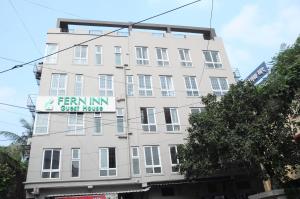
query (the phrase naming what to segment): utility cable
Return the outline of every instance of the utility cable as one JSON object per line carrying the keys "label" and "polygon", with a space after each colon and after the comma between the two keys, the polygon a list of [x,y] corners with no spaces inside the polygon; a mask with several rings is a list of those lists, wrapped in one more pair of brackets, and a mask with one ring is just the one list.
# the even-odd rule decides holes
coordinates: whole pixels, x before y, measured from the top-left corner
{"label": "utility cable", "polygon": [[[0,72],[0,73],[4,73],[9,71],[12,70],[23,67],[27,65],[51,56],[62,52],[73,48],[80,45],[85,44],[89,42],[97,39],[108,35],[119,31],[126,28],[127,27],[123,27],[119,28],[109,32],[95,37],[81,42],[71,46],[65,48],[57,51],[58,52],[51,53],[41,57],[35,59],[24,63],[19,65],[14,66],[9,69],[8,69],[1,71]],[[180,9],[185,7],[196,3],[202,0],[197,0],[192,2],[191,2],[175,8],[158,14],[147,18],[134,23],[130,24],[130,26],[133,26],[149,20],[166,14]]]}
{"label": "utility cable", "polygon": [[[13,0],[8,0],[16,15],[20,21],[24,29],[27,33],[29,37],[37,51],[40,55],[42,54],[32,35],[26,25],[22,18],[22,16],[21,18],[15,6],[12,1]],[[14,69],[19,68],[24,66],[22,66],[18,65],[18,67],[14,66],[14,67],[11,68]],[[6,72],[10,70],[5,70]]]}

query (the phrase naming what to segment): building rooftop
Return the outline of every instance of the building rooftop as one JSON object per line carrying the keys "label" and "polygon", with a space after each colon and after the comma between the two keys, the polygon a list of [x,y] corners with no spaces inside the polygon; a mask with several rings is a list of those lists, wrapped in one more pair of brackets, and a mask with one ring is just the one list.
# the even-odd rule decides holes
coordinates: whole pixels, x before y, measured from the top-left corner
{"label": "building rooftop", "polygon": [[69,25],[95,26],[102,27],[128,28],[129,32],[133,29],[141,29],[150,30],[165,31],[168,33],[173,32],[194,33],[203,34],[204,39],[207,40],[214,39],[212,38],[216,37],[215,29],[211,28],[198,27],[190,26],[182,26],[165,24],[161,24],[143,23],[135,24],[132,22],[125,22],[105,21],[89,20],[75,19],[71,19],[59,18],[57,21],[57,28],[60,28],[62,32],[69,32]]}

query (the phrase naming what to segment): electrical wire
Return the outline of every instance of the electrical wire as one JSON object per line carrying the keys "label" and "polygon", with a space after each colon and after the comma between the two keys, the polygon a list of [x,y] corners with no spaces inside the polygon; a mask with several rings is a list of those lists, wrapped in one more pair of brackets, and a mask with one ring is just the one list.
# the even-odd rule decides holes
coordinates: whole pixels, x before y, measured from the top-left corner
{"label": "electrical wire", "polygon": [[78,17],[82,18],[82,17],[76,14],[75,14],[61,10],[59,10],[55,8],[50,7],[46,5],[39,3],[29,0],[24,0],[24,1],[37,6],[50,10],[57,12],[60,12],[74,17]]}
{"label": "electrical wire", "polygon": [[[51,53],[46,55],[32,60],[19,65],[14,66],[8,69],[1,71],[0,70],[0,74],[3,73],[19,68],[23,67],[27,65],[51,56],[62,52],[73,48],[80,45],[85,44],[89,42],[97,39],[108,35],[119,31],[123,29],[125,29],[125,27],[122,27],[101,35],[95,37],[81,42],[71,46],[65,48],[57,51],[58,52]],[[180,9],[185,7],[196,3],[201,1],[202,0],[197,0],[192,2],[191,2],[175,8],[158,14],[147,18],[131,24],[129,25],[133,26],[149,20],[166,14]]]}
{"label": "electrical wire", "polygon": [[[24,29],[27,33],[36,50],[40,55],[42,54],[32,35],[26,25],[22,18],[19,14],[15,6],[12,1],[13,0],[8,0],[15,13],[22,25]],[[21,67],[20,65],[17,67],[11,67],[14,69]],[[10,70],[5,70],[5,72],[9,71]]]}

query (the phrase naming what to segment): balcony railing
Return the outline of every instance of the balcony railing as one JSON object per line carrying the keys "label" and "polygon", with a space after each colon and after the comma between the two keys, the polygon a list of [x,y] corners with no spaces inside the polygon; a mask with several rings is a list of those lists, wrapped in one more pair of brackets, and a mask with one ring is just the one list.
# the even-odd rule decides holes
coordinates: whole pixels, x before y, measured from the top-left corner
{"label": "balcony railing", "polygon": [[40,81],[42,72],[43,62],[39,62],[41,63],[36,64],[33,70],[33,71],[35,75],[36,81],[37,79],[37,84],[40,85]]}

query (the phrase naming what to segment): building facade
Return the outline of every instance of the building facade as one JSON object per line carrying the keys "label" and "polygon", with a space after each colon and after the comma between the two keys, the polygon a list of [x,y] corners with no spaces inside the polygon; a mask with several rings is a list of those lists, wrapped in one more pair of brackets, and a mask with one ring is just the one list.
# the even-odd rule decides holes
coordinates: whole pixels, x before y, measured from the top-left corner
{"label": "building facade", "polygon": [[[222,96],[235,81],[221,38],[217,37],[213,29],[155,24],[138,24],[133,26],[129,23],[59,19],[56,28],[49,30],[47,35],[46,56],[71,46],[72,48],[47,57],[36,67],[36,77],[39,81],[40,88],[36,103],[34,134],[31,140],[31,149],[27,179],[25,183],[28,198],[90,198],[197,198],[221,195],[225,189],[226,183],[215,183],[209,187],[200,182],[187,182],[178,170],[177,145],[184,143],[184,139],[187,135],[188,118],[191,113],[201,112],[205,108],[201,102],[201,96],[211,93]],[[98,36],[109,32],[100,29],[70,30],[70,25],[77,26],[116,28],[125,28],[125,32],[117,31],[105,36]]]}

